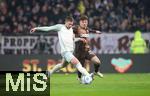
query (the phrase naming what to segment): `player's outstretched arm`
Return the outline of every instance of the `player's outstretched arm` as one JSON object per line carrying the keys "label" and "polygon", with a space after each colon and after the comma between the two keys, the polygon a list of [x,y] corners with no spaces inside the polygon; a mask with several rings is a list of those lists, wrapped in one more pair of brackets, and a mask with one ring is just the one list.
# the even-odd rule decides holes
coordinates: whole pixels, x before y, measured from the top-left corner
{"label": "player's outstretched arm", "polygon": [[97,35],[98,34],[102,34],[102,32],[98,30],[96,30]]}
{"label": "player's outstretched arm", "polygon": [[98,30],[95,30],[89,29],[89,32],[98,34],[102,34],[102,32]]}
{"label": "player's outstretched arm", "polygon": [[62,24],[58,24],[56,25],[50,26],[38,27],[32,28],[30,31],[30,33],[33,33],[38,30],[39,31],[43,31],[47,32],[52,31],[59,31],[63,25]]}

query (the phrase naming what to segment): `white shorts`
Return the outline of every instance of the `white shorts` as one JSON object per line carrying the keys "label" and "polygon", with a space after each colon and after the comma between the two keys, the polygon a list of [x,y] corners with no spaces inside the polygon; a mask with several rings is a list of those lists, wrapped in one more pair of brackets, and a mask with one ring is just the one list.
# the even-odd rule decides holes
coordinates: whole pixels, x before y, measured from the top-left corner
{"label": "white shorts", "polygon": [[66,60],[69,64],[74,57],[75,57],[72,52],[68,51],[65,52],[64,53],[63,51],[62,56],[65,60],[65,62]]}

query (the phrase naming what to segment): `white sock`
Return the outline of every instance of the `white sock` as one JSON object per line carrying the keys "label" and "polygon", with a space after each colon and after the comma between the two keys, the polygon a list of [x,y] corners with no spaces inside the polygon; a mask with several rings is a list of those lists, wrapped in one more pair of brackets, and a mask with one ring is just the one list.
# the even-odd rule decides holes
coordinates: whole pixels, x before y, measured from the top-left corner
{"label": "white sock", "polygon": [[84,75],[90,75],[84,67],[82,67],[81,63],[77,63],[79,64],[75,64],[77,65],[75,66],[78,70],[80,72]]}
{"label": "white sock", "polygon": [[52,70],[49,71],[50,75],[52,74],[63,67],[63,64],[61,63],[57,64],[56,63],[56,67],[55,65]]}

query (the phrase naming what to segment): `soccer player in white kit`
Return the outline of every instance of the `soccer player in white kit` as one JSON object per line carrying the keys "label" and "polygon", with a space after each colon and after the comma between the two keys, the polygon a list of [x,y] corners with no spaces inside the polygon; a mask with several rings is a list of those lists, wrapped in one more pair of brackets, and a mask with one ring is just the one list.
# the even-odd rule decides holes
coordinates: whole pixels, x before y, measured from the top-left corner
{"label": "soccer player in white kit", "polygon": [[93,75],[91,73],[90,75],[84,67],[83,68],[79,60],[73,55],[74,47],[74,36],[72,26],[73,26],[73,22],[74,22],[72,17],[68,16],[67,18],[66,16],[65,23],[66,24],[57,24],[53,26],[37,27],[31,29],[30,33],[32,33],[36,31],[36,30],[47,31],[57,31],[58,33],[59,42],[61,49],[61,54],[63,58],[62,63],[60,63],[55,66],[54,67],[52,70],[48,71],[50,76],[51,76],[52,73],[64,67],[68,64],[70,63],[74,65],[76,66],[74,67],[76,67],[78,71],[82,73],[82,75],[91,76]]}

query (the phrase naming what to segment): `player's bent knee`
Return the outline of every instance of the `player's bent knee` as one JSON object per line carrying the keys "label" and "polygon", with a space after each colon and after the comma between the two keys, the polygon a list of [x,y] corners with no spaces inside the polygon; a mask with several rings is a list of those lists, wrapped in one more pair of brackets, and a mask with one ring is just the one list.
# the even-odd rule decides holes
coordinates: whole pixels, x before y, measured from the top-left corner
{"label": "player's bent knee", "polygon": [[98,57],[94,57],[90,60],[95,64],[101,64],[101,62],[99,58]]}
{"label": "player's bent knee", "polygon": [[74,64],[78,64],[79,62],[79,60],[75,57],[71,59],[71,63]]}
{"label": "player's bent knee", "polygon": [[98,59],[96,59],[92,62],[95,64],[101,64],[101,61]]}
{"label": "player's bent knee", "polygon": [[98,58],[98,60],[96,60],[96,64],[101,64],[101,62]]}

